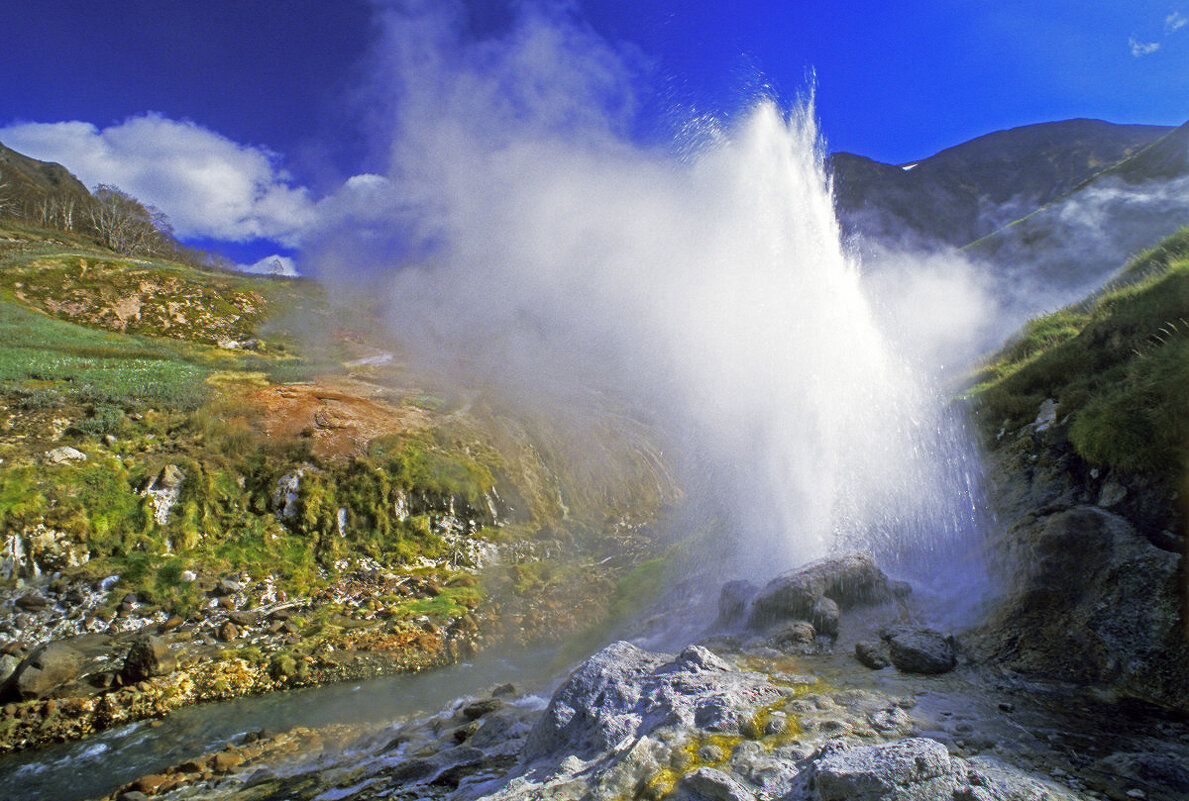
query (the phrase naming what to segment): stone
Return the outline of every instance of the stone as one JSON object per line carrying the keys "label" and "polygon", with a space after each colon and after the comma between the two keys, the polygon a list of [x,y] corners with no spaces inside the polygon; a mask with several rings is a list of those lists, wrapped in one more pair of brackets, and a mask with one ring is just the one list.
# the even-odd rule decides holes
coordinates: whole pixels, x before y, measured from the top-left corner
{"label": "stone", "polygon": [[956,774],[964,771],[961,765],[954,765],[945,744],[926,738],[908,738],[883,744],[852,747],[831,744],[826,746],[813,766],[812,780],[819,801],[951,801],[958,782]]}
{"label": "stone", "polygon": [[683,777],[677,786],[678,797],[692,801],[753,801],[757,797],[739,782],[720,770],[710,767],[703,766]]}
{"label": "stone", "polygon": [[225,773],[243,763],[244,759],[236,750],[225,750],[214,755],[211,766],[214,771],[218,773]]}
{"label": "stone", "polygon": [[233,640],[238,637],[240,632],[233,622],[227,621],[218,629],[218,639],[225,642]]}
{"label": "stone", "polygon": [[164,785],[165,785],[171,780],[167,777],[160,774],[148,774],[140,778],[133,783],[134,790],[138,791],[150,796],[158,793]]}
{"label": "stone", "polygon": [[890,662],[902,672],[924,674],[936,674],[948,672],[956,666],[956,645],[953,637],[929,628],[917,628],[899,627],[891,632],[887,638]]}
{"label": "stone", "polygon": [[57,641],[38,648],[19,664],[0,691],[0,698],[7,700],[27,700],[43,698],[62,685],[78,677],[84,661],[82,654],[64,642]]}
{"label": "stone", "polygon": [[741,621],[746,611],[748,603],[755,595],[759,589],[753,584],[745,580],[733,580],[725,583],[720,592],[718,607],[718,625],[728,625]]}
{"label": "stone", "polygon": [[171,673],[177,668],[177,661],[166,643],[158,637],[149,635],[138,638],[132,645],[124,662],[121,677],[126,685]]}
{"label": "stone", "polygon": [[177,465],[169,464],[162,468],[157,478],[157,485],[166,489],[173,489],[179,486],[183,482],[185,475]]}
{"label": "stone", "polygon": [[614,751],[625,743],[638,741],[660,726],[684,725],[722,733],[736,733],[754,716],[754,710],[792,694],[792,689],[774,686],[763,675],[734,670],[706,648],[691,645],[676,657],[645,651],[621,640],[608,646],[586,660],[561,684],[527,738],[523,754],[527,761],[543,760],[556,764],[568,755],[583,758]]}
{"label": "stone", "polygon": [[474,701],[463,706],[461,710],[462,715],[469,720],[475,720],[496,710],[503,706],[503,702],[495,698]]}
{"label": "stone", "polygon": [[828,597],[821,597],[816,603],[811,613],[810,621],[818,634],[829,637],[837,637],[840,619],[840,610],[838,604]]}
{"label": "stone", "polygon": [[861,641],[855,644],[855,657],[863,665],[873,670],[878,670],[889,666],[891,662],[887,645],[881,642]]}
{"label": "stone", "polygon": [[886,602],[893,597],[888,578],[876,565],[872,554],[861,552],[821,560],[782,575],[771,581],[760,590],[751,601],[748,623],[753,627],[762,627],[788,619],[811,619],[814,608],[822,597],[830,598],[841,609]]}
{"label": "stone", "polygon": [[17,598],[15,604],[24,611],[37,612],[44,610],[49,603],[47,599],[40,595],[35,593],[27,593]]}
{"label": "stone", "polygon": [[815,627],[806,620],[794,620],[775,629],[769,637],[768,642],[776,648],[784,648],[801,645],[812,645],[816,637]]}
{"label": "stone", "polygon": [[960,786],[954,793],[954,801],[1084,801],[1084,796],[1054,782],[1028,774],[994,757],[978,755],[966,760],[966,786]]}
{"label": "stone", "polygon": [[4,654],[0,656],[0,685],[2,685],[15,671],[20,661],[15,655],[9,654]]}
{"label": "stone", "polygon": [[54,465],[65,465],[88,460],[86,454],[72,447],[67,446],[63,446],[48,451],[45,456],[47,462]]}

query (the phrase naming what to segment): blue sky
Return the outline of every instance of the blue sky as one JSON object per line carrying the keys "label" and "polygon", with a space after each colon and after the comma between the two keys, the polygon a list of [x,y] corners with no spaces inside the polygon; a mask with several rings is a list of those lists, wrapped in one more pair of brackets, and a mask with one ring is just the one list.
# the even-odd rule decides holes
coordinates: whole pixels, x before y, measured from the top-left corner
{"label": "blue sky", "polygon": [[[242,261],[300,247],[306,234],[333,210],[359,201],[372,178],[386,173],[392,115],[401,113],[386,54],[399,27],[445,2],[382,2],[299,0],[131,0],[83,3],[60,0],[5,0],[6,43],[0,54],[0,141],[36,157],[62,161],[88,183],[113,182],[167,211],[185,240],[214,246]],[[628,136],[656,144],[680,120],[699,113],[728,118],[764,90],[790,103],[816,75],[816,108],[828,146],[895,163],[912,161],[994,129],[1081,116],[1124,122],[1182,124],[1189,115],[1189,0],[1074,2],[951,0],[947,2],[711,2],[703,0],[578,0],[546,4],[566,23],[603,42],[630,78],[633,105]],[[454,18],[456,45],[500,41],[515,27],[523,9],[542,3],[469,0]]]}

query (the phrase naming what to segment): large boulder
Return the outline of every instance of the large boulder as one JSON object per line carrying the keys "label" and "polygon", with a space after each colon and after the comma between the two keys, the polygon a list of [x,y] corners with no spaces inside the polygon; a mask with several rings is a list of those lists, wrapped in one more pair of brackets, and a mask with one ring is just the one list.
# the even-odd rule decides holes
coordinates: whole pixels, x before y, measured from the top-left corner
{"label": "large boulder", "polygon": [[843,610],[862,605],[886,602],[893,598],[892,587],[887,576],[876,565],[871,553],[859,552],[823,559],[775,578],[762,588],[751,601],[748,622],[750,626],[759,628],[790,619],[812,620],[815,616],[828,617],[834,610],[817,608],[821,599],[827,598]]}
{"label": "large boulder", "polygon": [[1006,667],[1068,681],[1109,683],[1124,692],[1160,704],[1189,712],[1189,647],[1181,623],[1182,600],[1178,576],[1180,555],[1157,548],[1119,516],[1098,507],[1082,506],[1049,514],[1025,516],[1010,527],[1004,538],[1001,578],[1008,591],[981,631],[963,640],[978,658],[994,660]]}
{"label": "large boulder", "polygon": [[524,751],[525,759],[557,762],[569,755],[584,759],[612,753],[663,726],[682,726],[727,734],[737,734],[758,708],[790,695],[793,690],[771,684],[759,674],[736,671],[704,647],[690,646],[676,656],[648,652],[622,641],[607,646],[576,669],[553,696],[540,720],[529,734]]}
{"label": "large boulder", "polygon": [[0,701],[21,701],[38,699],[48,696],[55,690],[78,677],[85,660],[80,652],[63,642],[52,642],[37,649],[21,662],[0,689]]}

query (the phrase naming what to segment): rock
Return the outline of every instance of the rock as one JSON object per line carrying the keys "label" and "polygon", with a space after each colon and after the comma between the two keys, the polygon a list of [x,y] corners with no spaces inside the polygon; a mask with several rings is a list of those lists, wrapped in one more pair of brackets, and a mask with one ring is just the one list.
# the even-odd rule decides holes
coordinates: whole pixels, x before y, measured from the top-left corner
{"label": "rock", "polygon": [[776,629],[768,638],[768,642],[776,648],[786,648],[792,646],[813,644],[816,634],[814,626],[805,620],[796,620],[785,624]]}
{"label": "rock", "polygon": [[148,774],[140,778],[133,783],[133,789],[150,796],[158,793],[164,785],[169,784],[170,778],[160,774]]}
{"label": "rock", "polygon": [[891,663],[887,645],[881,642],[861,641],[855,644],[855,657],[863,665],[873,670],[877,670],[888,667]]}
{"label": "rock", "polygon": [[495,698],[476,701],[468,704],[462,707],[461,712],[463,716],[469,720],[475,720],[496,710],[503,706],[503,702]]}
{"label": "rock", "polygon": [[813,766],[812,780],[819,801],[951,801],[958,783],[955,773],[963,767],[953,764],[947,749],[942,743],[926,738],[909,738],[889,743],[848,748],[844,745],[828,745]]}
{"label": "rock", "polygon": [[194,582],[197,578],[197,574],[190,570],[183,570],[179,577],[180,581],[187,583]]}
{"label": "rock", "polygon": [[157,478],[156,482],[157,486],[167,489],[173,489],[179,486],[183,482],[185,475],[177,465],[169,464],[162,468]]}
{"label": "rock", "polygon": [[893,630],[887,638],[890,662],[903,672],[923,674],[937,674],[947,672],[956,666],[956,648],[953,636],[943,634],[933,629],[900,627]]}
{"label": "rock", "polygon": [[811,613],[810,621],[818,634],[829,637],[837,637],[840,619],[840,610],[838,604],[828,597],[821,597],[816,603]]}
{"label": "rock", "polygon": [[120,675],[126,685],[158,676],[169,674],[177,668],[177,661],[164,641],[154,636],[144,636],[136,640],[131,647],[125,661]]}
{"label": "rock", "polygon": [[1031,424],[1035,431],[1039,432],[1043,432],[1047,430],[1056,422],[1058,405],[1056,401],[1052,399],[1047,399],[1040,404],[1036,420]]}
{"label": "rock", "polygon": [[979,755],[966,760],[966,786],[958,788],[953,797],[955,801],[1083,801],[1085,797],[1051,781],[1026,774],[1018,769],[995,758]]}
{"label": "rock", "polygon": [[225,642],[233,640],[238,637],[240,632],[233,622],[227,621],[222,625],[218,631],[218,639]]}
{"label": "rock", "polygon": [[218,773],[225,773],[243,763],[244,760],[241,754],[234,750],[227,750],[216,753],[213,758],[212,763],[212,769]]}
{"label": "rock", "polygon": [[868,553],[853,553],[842,556],[824,559],[777,577],[764,586],[751,601],[748,623],[753,627],[762,627],[787,619],[810,619],[820,598],[826,597],[835,602],[840,609],[848,609],[860,605],[886,602],[893,597],[887,576],[876,566],[872,555]]}
{"label": "rock", "polygon": [[757,797],[739,782],[720,770],[703,766],[682,778],[677,787],[678,798],[694,801],[753,801]]}
{"label": "rock", "polygon": [[0,656],[0,685],[2,685],[15,671],[20,661],[15,655],[9,654],[4,654]]}
{"label": "rock", "polygon": [[1181,611],[1184,602],[1179,575],[1180,556],[1154,546],[1123,518],[1096,506],[1083,506],[1044,515],[1027,515],[1013,523],[1004,538],[1009,547],[1003,554],[999,577],[1006,589],[1002,603],[990,614],[984,628],[963,640],[979,660],[995,660],[1003,667],[1064,681],[1112,684],[1120,692],[1189,713],[1189,644],[1182,634]]}
{"label": "rock", "polygon": [[751,720],[755,709],[788,696],[793,691],[773,685],[759,674],[736,671],[704,647],[690,646],[676,657],[647,652],[621,640],[606,647],[581,664],[558,689],[527,738],[523,754],[527,761],[544,760],[556,764],[567,756],[585,757],[616,750],[661,726],[682,724],[720,733],[738,733],[743,723]]}
{"label": "rock", "polygon": [[1117,775],[1151,786],[1157,786],[1172,794],[1179,794],[1189,798],[1189,766],[1181,759],[1163,754],[1138,752],[1122,752],[1113,754],[1098,761],[1095,767],[1110,774]]}
{"label": "rock", "polygon": [[117,801],[149,801],[149,796],[142,792],[137,790],[122,791],[117,797]]}
{"label": "rock", "polygon": [[28,593],[17,598],[15,604],[23,610],[31,612],[38,612],[44,610],[49,603],[47,599],[40,595],[35,593]]}
{"label": "rock", "polygon": [[0,691],[0,698],[7,700],[30,700],[44,697],[62,685],[77,678],[84,662],[83,654],[61,641],[50,643],[37,649],[21,662]]}
{"label": "rock", "polygon": [[87,460],[87,455],[72,447],[67,446],[63,446],[50,450],[45,454],[45,458],[48,463],[55,465],[64,465]]}
{"label": "rock", "polygon": [[742,620],[748,603],[757,593],[758,588],[750,582],[745,580],[733,580],[725,583],[720,592],[718,608],[718,625],[728,625]]}

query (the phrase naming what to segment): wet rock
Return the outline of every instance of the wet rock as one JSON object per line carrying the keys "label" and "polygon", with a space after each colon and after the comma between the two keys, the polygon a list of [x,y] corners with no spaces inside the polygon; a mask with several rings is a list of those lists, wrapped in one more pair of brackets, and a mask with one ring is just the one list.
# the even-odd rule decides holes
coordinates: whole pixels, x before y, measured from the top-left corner
{"label": "wet rock", "polygon": [[937,674],[951,671],[956,665],[956,649],[954,637],[928,628],[897,627],[888,633],[887,639],[890,662],[902,672],[924,674]]}
{"label": "wet rock", "polygon": [[838,604],[828,597],[821,597],[816,603],[811,614],[810,621],[819,635],[830,637],[837,637],[840,620],[840,610]]}
{"label": "wet rock", "polygon": [[769,636],[768,641],[773,647],[782,648],[809,645],[813,644],[816,636],[815,627],[806,620],[794,620],[779,627]]}
{"label": "wet rock", "polygon": [[185,475],[177,465],[169,464],[162,468],[156,480],[156,484],[160,487],[167,489],[173,489],[179,486],[183,482]]}
{"label": "wet rock", "polygon": [[733,580],[725,583],[720,592],[718,607],[718,625],[728,625],[741,621],[746,611],[748,603],[758,591],[757,587],[747,580]]}
{"label": "wet rock", "polygon": [[1184,639],[1180,618],[1183,599],[1178,571],[1181,556],[1158,548],[1121,517],[1095,506],[1081,506],[1041,516],[1031,514],[1016,521],[1005,536],[1011,550],[1004,554],[1003,578],[1008,588],[1004,601],[990,616],[983,630],[972,638],[978,658],[996,660],[1005,667],[1067,681],[1109,683],[1125,693],[1169,707],[1189,712],[1189,643]]}
{"label": "wet rock", "polygon": [[957,788],[953,795],[954,801],[1082,801],[1085,797],[1051,781],[1026,774],[1016,768],[993,757],[976,756],[964,761],[955,759],[955,763],[966,765],[965,785]]}
{"label": "wet rock", "polygon": [[11,654],[0,655],[0,687],[14,673],[20,661],[17,657]]}
{"label": "wet rock", "polygon": [[873,670],[878,670],[889,666],[891,662],[887,645],[881,642],[861,641],[855,644],[855,657],[863,665]]}
{"label": "wet rock", "polygon": [[20,663],[0,691],[0,698],[7,700],[30,700],[44,697],[62,685],[77,678],[84,662],[83,655],[64,642],[52,642],[36,650]]}
{"label": "wet rock", "polygon": [[1140,752],[1120,752],[1099,760],[1096,766],[1101,770],[1149,785],[1154,785],[1168,792],[1182,794],[1189,798],[1189,765],[1176,757],[1163,754]]}
{"label": "wet rock", "polygon": [[139,638],[133,643],[124,662],[121,677],[126,685],[158,676],[169,674],[177,668],[177,662],[168,645],[159,638],[151,635]]}
{"label": "wet rock", "polygon": [[659,726],[680,724],[722,733],[738,733],[742,724],[750,719],[755,709],[791,694],[791,690],[774,686],[759,674],[736,671],[704,647],[690,646],[676,657],[648,652],[622,641],[611,644],[588,659],[562,684],[528,737],[524,753],[526,760],[551,760],[556,763],[569,754],[581,758],[613,750],[622,743],[643,736]]}
{"label": "wet rock", "polygon": [[149,796],[142,792],[137,790],[128,790],[120,793],[117,797],[117,801],[149,801]]}
{"label": "wet rock", "polygon": [[889,743],[849,748],[844,745],[827,746],[813,767],[813,783],[819,801],[950,801],[958,784],[957,773],[962,767],[953,765],[948,751],[942,743],[926,738],[910,738]]}
{"label": "wet rock", "polygon": [[218,629],[218,640],[226,642],[236,639],[240,633],[238,628],[231,621],[227,621]]}
{"label": "wet rock", "polygon": [[886,602],[893,597],[887,576],[876,566],[872,555],[868,553],[854,553],[825,559],[773,579],[758,592],[751,602],[748,623],[753,627],[762,627],[787,619],[811,619],[817,602],[824,597],[834,601],[841,610],[861,605]]}
{"label": "wet rock", "polygon": [[496,710],[503,706],[503,702],[495,698],[476,701],[468,704],[462,707],[461,712],[463,716],[469,720],[475,720]]}
{"label": "wet rock", "polygon": [[721,770],[704,766],[683,777],[678,784],[676,798],[682,801],[753,801],[757,797],[739,782]]}

